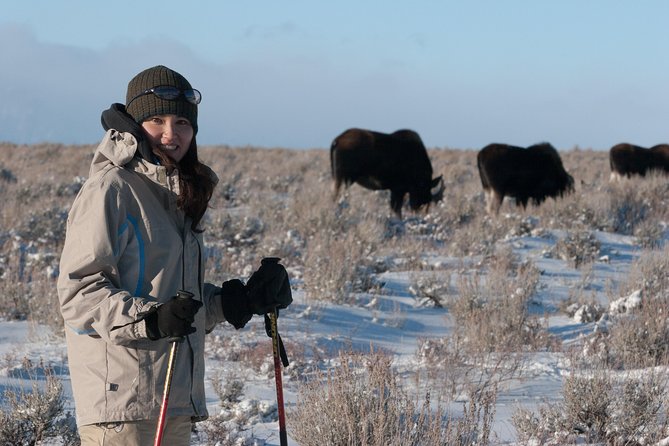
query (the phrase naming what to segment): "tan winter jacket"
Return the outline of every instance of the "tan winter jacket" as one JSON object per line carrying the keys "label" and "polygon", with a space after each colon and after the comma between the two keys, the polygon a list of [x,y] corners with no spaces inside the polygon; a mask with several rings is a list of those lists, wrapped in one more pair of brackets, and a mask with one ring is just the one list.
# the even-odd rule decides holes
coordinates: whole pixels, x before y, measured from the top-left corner
{"label": "tan winter jacket", "polygon": [[58,293],[65,324],[69,363],[78,425],[106,422],[151,419],[158,419],[170,346],[167,340],[152,341],[147,336],[144,322],[138,320],[150,307],[170,299],[180,289],[192,292],[205,305],[197,312],[194,325],[198,330],[179,344],[168,407],[168,416],[190,415],[197,421],[207,417],[204,389],[204,334],[224,319],[220,302],[220,288],[204,282],[204,248],[201,233],[192,232],[190,221],[176,205],[179,181],[177,171],[168,176],[165,168],[134,156],[137,148],[136,139],[130,134],[109,130],[95,152],[89,176],[75,200],[68,216],[66,239],[60,262]]}

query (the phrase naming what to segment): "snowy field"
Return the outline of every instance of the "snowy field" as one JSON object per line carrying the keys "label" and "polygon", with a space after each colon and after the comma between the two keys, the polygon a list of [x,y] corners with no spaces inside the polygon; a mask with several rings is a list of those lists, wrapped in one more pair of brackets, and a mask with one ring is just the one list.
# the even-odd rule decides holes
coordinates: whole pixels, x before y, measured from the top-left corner
{"label": "snowy field", "polygon": [[[421,306],[409,292],[410,272],[380,274],[380,278],[392,292],[377,298],[374,307],[325,304],[310,312],[310,306],[299,291],[295,293],[293,305],[279,316],[279,330],[286,344],[317,345],[334,349],[349,345],[359,349],[369,348],[370,344],[393,353],[397,364],[410,368],[420,338],[447,336],[450,329],[446,310]],[[538,353],[527,364],[523,379],[511,381],[498,397],[494,427],[497,443],[513,444],[515,432],[510,422],[511,414],[518,405],[531,406],[536,403],[559,399],[563,376],[569,371],[564,368],[562,354]],[[566,298],[569,290],[582,285],[582,274],[562,261],[543,258],[558,237],[552,235],[545,237],[516,237],[505,240],[523,259],[531,259],[542,272],[540,290],[533,300],[533,311],[553,313],[557,304]],[[0,357],[29,358],[35,362],[43,361],[55,369],[64,383],[69,401],[69,378],[65,346],[63,342],[45,335],[48,329],[25,322],[6,322],[0,322]],[[603,260],[594,262],[589,288],[604,302],[608,301],[605,290],[624,278],[639,250],[632,237],[598,232]],[[556,314],[549,317],[550,331],[566,343],[574,342],[593,331],[596,323],[581,323],[564,315]],[[257,400],[275,408],[276,398],[273,375],[250,376],[246,384],[248,391],[246,404],[251,405]],[[256,317],[243,331],[219,327],[210,336],[250,338],[272,345],[265,333],[262,318]],[[266,445],[278,445],[278,423],[260,421],[250,427],[258,438],[266,439]],[[0,382],[2,386],[19,385],[26,378],[18,364],[12,364],[9,370],[5,364]],[[206,361],[209,374],[221,372],[225,375],[235,372],[226,361],[211,354]],[[296,386],[289,374],[283,373],[284,395],[287,412],[296,400]],[[209,411],[214,415],[219,409],[219,402],[211,388],[209,394]],[[460,259],[446,258],[432,258],[434,265],[458,263]],[[401,318],[401,326],[397,327],[398,310]],[[371,302],[372,296],[363,297]],[[74,410],[71,401],[68,409]]]}
{"label": "snowy field", "polygon": [[[315,287],[309,283],[309,266],[315,258],[306,249],[289,251],[284,242],[279,250],[290,273],[294,292],[294,303],[279,315],[279,328],[292,364],[282,372],[288,424],[289,445],[299,444],[291,437],[291,414],[297,402],[300,386],[310,365],[332,367],[339,351],[379,349],[389,353],[399,374],[408,377],[425,367],[417,353],[425,339],[447,339],[455,329],[448,303],[458,295],[463,278],[475,274],[483,283],[490,268],[490,252],[505,252],[517,264],[531,264],[538,272],[538,280],[529,302],[529,313],[541,322],[560,348],[526,352],[518,374],[501,382],[495,402],[490,444],[517,444],[517,433],[511,418],[520,406],[532,411],[543,403],[560,402],[565,378],[572,372],[566,352],[572,348],[584,348],[596,332],[606,331],[610,319],[633,308],[639,297],[629,286],[629,273],[647,248],[641,245],[637,234],[617,232],[605,227],[579,226],[579,233],[588,232],[595,253],[578,265],[571,257],[559,254],[560,246],[574,232],[570,221],[555,222],[554,214],[566,214],[557,202],[546,203],[546,213],[539,214],[534,206],[524,212],[506,203],[498,220],[513,220],[512,229],[491,238],[493,246],[486,249],[451,249],[447,236],[433,234],[441,229],[436,219],[408,216],[405,223],[391,222],[385,195],[353,187],[342,200],[351,210],[367,204],[356,202],[360,196],[377,206],[387,227],[402,227],[404,232],[397,237],[416,237],[420,246],[418,254],[371,246],[371,256],[378,255],[386,266],[366,276],[374,286],[349,291],[353,298],[345,302],[315,298]],[[247,415],[229,418],[246,420],[234,428],[250,444],[279,445],[271,340],[266,336],[262,318],[256,317],[241,331],[221,325],[210,335],[207,352],[208,400],[210,415],[215,416],[224,410],[213,384],[216,378],[243,380],[244,394],[231,410]],[[27,372],[26,357],[33,364],[45,364],[63,383],[67,411],[73,411],[66,351],[63,338],[50,327],[27,320],[11,320],[6,317],[0,321],[0,392],[22,386],[30,388],[30,378],[40,380]],[[243,184],[225,180],[230,175],[218,172],[225,179],[220,187],[237,193],[238,201],[213,211],[212,222],[217,223],[246,214],[251,203],[243,201]],[[457,152],[462,160],[456,173],[472,192],[459,203],[470,201],[471,206],[484,213],[470,154]],[[277,255],[277,248],[260,241],[238,262],[224,264],[234,275],[246,277],[262,255]],[[424,275],[440,285],[440,306],[416,292],[416,285]],[[246,245],[213,241],[214,246],[225,245],[227,250],[212,250],[212,260],[241,253]],[[323,159],[319,153],[317,163],[303,162],[321,172],[317,180],[321,195],[330,188]],[[453,414],[460,413],[466,397],[464,393],[451,398],[443,396]],[[277,175],[288,183],[274,187],[274,193],[283,197],[291,195],[290,179],[281,174]],[[669,233],[662,223],[655,246],[661,253],[669,237]],[[447,195],[443,203],[431,209],[437,216],[453,203]],[[580,199],[563,205],[590,208],[595,206]],[[244,231],[233,224],[226,235],[234,239]],[[576,170],[580,162],[567,157],[566,168]],[[589,317],[586,302],[599,309],[595,318]],[[342,261],[334,255],[322,260],[325,264]],[[194,435],[194,445],[215,444],[205,442]],[[410,222],[429,229],[409,230]],[[440,158],[436,165],[443,166],[452,158]],[[253,238],[249,223],[242,228]],[[454,190],[458,184],[454,179],[447,186]],[[409,378],[404,383],[409,389],[415,381]],[[288,232],[280,227],[277,238]],[[289,240],[298,238],[288,231]],[[598,193],[609,193],[599,186]],[[431,237],[440,239],[431,245]],[[604,167],[601,155],[597,162]],[[15,236],[14,246],[21,245]],[[606,171],[597,175],[605,179]],[[212,270],[210,276],[221,272]]]}

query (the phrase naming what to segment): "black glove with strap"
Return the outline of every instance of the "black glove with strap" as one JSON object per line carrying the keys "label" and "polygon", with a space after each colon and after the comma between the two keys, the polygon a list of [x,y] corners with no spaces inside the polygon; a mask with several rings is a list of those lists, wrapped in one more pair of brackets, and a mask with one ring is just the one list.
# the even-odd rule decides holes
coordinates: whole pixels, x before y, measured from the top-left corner
{"label": "black glove with strap", "polygon": [[179,338],[196,332],[196,328],[192,326],[195,315],[203,304],[202,302],[188,297],[186,298],[176,296],[164,304],[153,307],[144,318],[148,337],[152,340],[155,340],[167,337]]}
{"label": "black glove with strap", "polygon": [[275,309],[283,309],[288,307],[292,302],[292,294],[287,272],[283,265],[279,263],[280,259],[275,257],[268,257],[262,259],[260,268],[252,274],[246,285],[246,291],[248,295],[249,310],[254,314],[263,315]]}
{"label": "black glove with strap", "polygon": [[[287,273],[283,265],[279,264],[280,258],[270,257],[262,259],[260,268],[251,276],[246,286],[249,297],[250,308],[253,313],[260,315],[264,315],[266,332],[269,337],[272,337],[272,325],[270,313],[274,313],[278,317],[279,309],[287,308],[292,302],[292,294]],[[281,338],[277,331],[276,335],[278,344],[280,357],[284,367],[288,367],[289,363],[285,349]]]}

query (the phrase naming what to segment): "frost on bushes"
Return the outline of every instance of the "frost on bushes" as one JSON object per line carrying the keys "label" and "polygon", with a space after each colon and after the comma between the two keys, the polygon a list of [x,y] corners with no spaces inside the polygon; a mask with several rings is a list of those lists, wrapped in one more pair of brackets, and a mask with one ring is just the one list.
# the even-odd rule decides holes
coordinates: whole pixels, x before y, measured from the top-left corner
{"label": "frost on bushes", "polygon": [[265,231],[265,224],[261,219],[254,217],[234,215],[230,213],[224,212],[210,218],[206,223],[208,237],[223,242],[226,246],[233,247],[252,246],[257,244]]}
{"label": "frost on bushes", "polygon": [[349,304],[355,302],[355,292],[365,292],[373,288],[377,285],[373,277],[378,266],[372,255],[374,248],[374,243],[367,244],[358,239],[359,233],[357,229],[346,234],[327,234],[320,240],[314,241],[308,245],[304,263],[304,285],[308,297],[315,300],[332,302],[342,304]]}
{"label": "frost on bushes", "polygon": [[[437,308],[442,308],[445,300],[449,293],[449,285],[448,281],[439,280],[439,276],[434,274],[415,277],[409,287],[409,291],[420,304],[426,302],[430,303]],[[450,280],[450,276],[447,275],[445,279]]]}
{"label": "frost on bushes", "polygon": [[265,249],[269,252],[276,253],[276,256],[286,259],[299,259],[301,256],[306,246],[306,242],[301,233],[298,230],[290,229],[284,233],[277,237],[271,237],[267,242],[267,246],[263,247]]}
{"label": "frost on bushes", "polygon": [[574,319],[577,323],[588,323],[598,321],[604,313],[604,311],[597,303],[571,303],[565,310],[566,314]]}
{"label": "frost on bushes", "polygon": [[617,299],[609,304],[609,313],[616,315],[630,313],[641,306],[641,290],[636,290],[628,296]]}
{"label": "frost on bushes", "polygon": [[612,221],[611,225],[614,231],[624,234],[631,235],[635,229],[647,216],[650,209],[644,198],[633,188],[618,189],[618,190],[610,195],[610,217]]}
{"label": "frost on bushes", "polygon": [[424,218],[413,215],[410,215],[400,220],[392,218],[385,221],[384,239],[388,239],[406,236],[421,236],[433,238],[438,238],[435,234],[439,232],[436,224],[429,221],[429,215]]}
{"label": "frost on bushes", "polygon": [[[514,216],[513,222],[515,223],[510,229],[506,237],[521,237],[531,235],[536,228],[539,222],[537,218],[529,216],[518,220],[518,216]],[[507,215],[506,218],[511,219],[511,215]]]}
{"label": "frost on bushes", "polygon": [[252,271],[248,268],[257,268],[257,264],[264,254],[257,254],[257,249],[264,235],[265,226],[262,220],[252,217],[236,215],[226,212],[211,212],[205,225],[206,229],[205,234],[206,241],[205,248],[205,255],[207,259],[207,274],[216,277],[220,277],[224,280],[240,276],[249,276]]}
{"label": "frost on bushes", "polygon": [[669,246],[661,250],[646,252],[634,263],[629,275],[628,295],[612,300],[606,313],[597,324],[596,343],[592,342],[590,348],[597,346],[597,354],[605,358],[607,363],[617,368],[628,369],[643,367],[666,365],[669,360],[669,276],[666,272],[669,268]]}
{"label": "frost on bushes", "polygon": [[40,444],[48,439],[59,438],[69,445],[79,444],[74,418],[68,413],[63,412],[65,400],[61,381],[53,374],[51,370],[41,365],[36,367],[26,360],[22,372],[28,374],[31,385],[30,390],[20,387],[5,389],[2,395],[2,406],[0,410],[0,445],[25,445]]}
{"label": "frost on bushes", "polygon": [[641,246],[645,248],[654,249],[661,247],[665,241],[665,234],[667,234],[667,223],[663,221],[657,222],[659,221],[650,220],[652,221],[645,221],[636,226],[634,231],[634,235]]}
{"label": "frost on bushes", "polygon": [[489,259],[490,271],[483,278],[477,273],[463,273],[458,277],[456,297],[447,302],[450,315],[454,320],[452,334],[447,338],[422,340],[417,351],[417,358],[427,379],[449,395],[456,396],[472,385],[481,388],[487,388],[514,377],[519,372],[526,353],[535,350],[543,350],[552,347],[552,339],[539,317],[530,313],[528,305],[537,287],[539,273],[532,263],[518,263],[504,250]]}
{"label": "frost on bushes", "polygon": [[466,408],[462,419],[445,417],[440,407],[432,411],[429,392],[422,401],[415,401],[402,387],[398,374],[392,369],[390,357],[372,352],[368,356],[352,353],[339,355],[340,365],[325,374],[317,370],[311,380],[302,386],[295,409],[288,413],[287,418],[292,438],[301,446],[342,445],[388,445],[487,444],[490,429],[492,400],[482,400],[482,407],[472,404]]}
{"label": "frost on bushes", "polygon": [[62,208],[53,207],[48,209],[40,211],[32,211],[29,216],[28,220],[21,222],[15,233],[17,237],[27,241],[36,243],[43,246],[60,247],[65,237],[66,224],[68,211]]}
{"label": "frost on bushes", "polygon": [[203,422],[198,424],[198,428],[204,432],[204,444],[215,446],[242,446],[254,444],[252,432],[248,432],[249,426],[259,423],[275,422],[278,418],[278,410],[275,402],[242,399],[244,390],[244,382],[231,374],[225,377],[219,375],[212,377],[212,385],[220,400],[220,411]]}
{"label": "frost on bushes", "polygon": [[570,263],[573,268],[578,268],[587,263],[591,263],[599,257],[601,244],[591,231],[569,231],[564,239],[558,240],[555,246],[555,251],[558,257]]}
{"label": "frost on bushes", "polygon": [[229,445],[242,446],[257,444],[254,440],[254,435],[250,428],[253,424],[276,422],[278,418],[278,410],[275,402],[252,400],[243,400],[231,406],[222,406],[219,412],[203,422],[198,424],[197,428],[202,430],[205,438],[201,438],[204,445],[219,446]]}
{"label": "frost on bushes", "polygon": [[562,391],[563,397],[562,401],[542,404],[538,407],[538,414],[521,407],[512,415],[512,423],[517,432],[519,440],[525,444],[559,445],[570,444],[640,445],[653,444],[665,436],[665,427],[666,407],[662,401],[667,379],[651,372],[634,376],[626,376],[622,379],[617,379],[612,375],[601,370],[591,372],[573,373],[565,379]]}

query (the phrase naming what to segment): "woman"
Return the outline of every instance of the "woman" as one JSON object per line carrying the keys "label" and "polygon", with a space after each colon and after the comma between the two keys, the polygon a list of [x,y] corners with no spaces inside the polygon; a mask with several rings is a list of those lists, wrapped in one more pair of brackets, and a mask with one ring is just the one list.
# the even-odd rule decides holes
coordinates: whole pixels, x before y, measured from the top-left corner
{"label": "woman", "polygon": [[[198,105],[202,95],[180,74],[162,65],[139,72],[128,84],[125,105],[115,103],[101,115],[106,134],[93,156],[89,177],[76,198],[69,214],[58,282],[59,305],[65,322],[68,354],[81,445],[152,445],[161,403],[171,339],[183,338],[177,353],[162,444],[189,445],[191,423],[208,417],[204,392],[204,335],[225,320],[240,329],[255,315],[288,306],[292,299],[286,271],[276,260],[264,261],[245,286],[239,279],[224,282],[221,287],[204,282],[203,218],[217,181],[214,172],[199,161],[196,142]],[[179,290],[193,294],[191,299],[175,299]]]}

